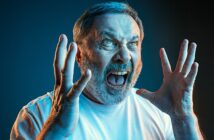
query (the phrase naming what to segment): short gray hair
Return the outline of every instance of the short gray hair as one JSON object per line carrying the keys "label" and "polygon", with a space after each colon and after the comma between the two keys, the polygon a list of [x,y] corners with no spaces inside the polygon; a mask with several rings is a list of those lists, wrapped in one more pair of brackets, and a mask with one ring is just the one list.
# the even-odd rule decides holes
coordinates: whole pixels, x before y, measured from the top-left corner
{"label": "short gray hair", "polygon": [[94,20],[96,16],[111,13],[119,13],[126,14],[130,16],[135,20],[139,27],[140,31],[140,36],[142,40],[143,38],[143,27],[141,19],[138,16],[138,14],[129,4],[121,2],[104,2],[106,3],[102,3],[96,4],[91,7],[82,14],[77,20],[74,26],[73,31],[73,37],[74,41],[78,44],[81,44],[81,40],[85,37],[87,36],[90,31],[93,24]]}

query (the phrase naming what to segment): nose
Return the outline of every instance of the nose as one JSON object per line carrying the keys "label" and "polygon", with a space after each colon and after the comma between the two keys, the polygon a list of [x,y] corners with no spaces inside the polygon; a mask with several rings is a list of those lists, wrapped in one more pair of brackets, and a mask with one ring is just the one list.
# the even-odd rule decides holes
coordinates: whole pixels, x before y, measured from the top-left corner
{"label": "nose", "polygon": [[119,63],[128,63],[130,60],[131,59],[130,52],[127,47],[123,46],[122,46],[119,51],[115,54],[114,59],[113,57],[114,62]]}

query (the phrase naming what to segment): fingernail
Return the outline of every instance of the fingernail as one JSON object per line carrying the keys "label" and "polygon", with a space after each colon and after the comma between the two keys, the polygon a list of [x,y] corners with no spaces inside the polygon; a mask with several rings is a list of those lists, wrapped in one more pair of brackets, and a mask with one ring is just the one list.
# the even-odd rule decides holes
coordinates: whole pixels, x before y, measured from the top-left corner
{"label": "fingernail", "polygon": [[59,38],[59,41],[62,41],[63,37],[62,38],[62,33]]}
{"label": "fingernail", "polygon": [[61,34],[59,38],[59,41],[62,41],[65,35],[63,34]]}
{"label": "fingernail", "polygon": [[78,49],[77,48],[76,44],[73,42],[71,42],[70,45],[70,49],[73,49],[71,50],[77,52]]}
{"label": "fingernail", "polygon": [[87,69],[85,73],[86,76],[91,76],[91,70],[89,69]]}
{"label": "fingernail", "polygon": [[69,45],[69,49],[72,49],[73,48],[73,44],[72,41]]}
{"label": "fingernail", "polygon": [[198,67],[199,67],[199,63],[197,62],[195,62],[195,66]]}
{"label": "fingernail", "polygon": [[165,48],[161,48],[161,52],[164,53],[165,52]]}
{"label": "fingernail", "polygon": [[183,42],[184,43],[188,43],[189,42],[188,39],[184,39]]}
{"label": "fingernail", "polygon": [[196,46],[198,45],[194,42],[190,43],[193,45],[191,46]]}

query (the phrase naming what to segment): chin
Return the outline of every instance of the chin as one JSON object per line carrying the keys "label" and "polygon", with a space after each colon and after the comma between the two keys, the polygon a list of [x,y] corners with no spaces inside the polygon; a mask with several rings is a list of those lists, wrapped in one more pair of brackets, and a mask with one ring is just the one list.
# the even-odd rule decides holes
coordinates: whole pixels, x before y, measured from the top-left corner
{"label": "chin", "polygon": [[128,79],[126,83],[122,88],[109,87],[109,85],[105,84],[105,95],[102,96],[106,97],[102,99],[104,99],[106,104],[115,104],[119,103],[125,99],[131,92],[132,87],[133,89],[133,85],[135,82],[136,81],[128,82]]}
{"label": "chin", "polygon": [[[120,89],[115,89],[107,87],[106,87],[104,83],[102,84],[91,84],[89,83],[86,88],[86,90],[91,93],[87,93],[91,95],[89,96],[93,96],[94,100],[95,98],[97,102],[103,104],[109,104],[107,105],[117,104],[124,100],[127,96],[130,90],[128,89],[118,90]],[[95,85],[100,85],[98,86],[93,86]]]}
{"label": "chin", "polygon": [[128,93],[127,91],[125,92],[120,91],[116,91],[112,90],[114,91],[107,92],[101,95],[100,101],[101,100],[103,104],[109,104],[109,105],[113,104],[117,104],[121,102],[127,97]]}

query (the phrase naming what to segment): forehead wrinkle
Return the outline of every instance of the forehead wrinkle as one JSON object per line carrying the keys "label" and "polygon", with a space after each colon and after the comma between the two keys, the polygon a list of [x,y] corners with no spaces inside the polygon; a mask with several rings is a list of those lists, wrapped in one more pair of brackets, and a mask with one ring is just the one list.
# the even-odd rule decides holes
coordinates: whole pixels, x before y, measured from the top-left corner
{"label": "forehead wrinkle", "polygon": [[119,36],[117,34],[116,35],[114,31],[105,29],[105,30],[102,31],[98,31],[99,36],[108,36],[115,39],[119,39]]}
{"label": "forehead wrinkle", "polygon": [[[103,30],[105,31],[97,31],[98,35],[102,37],[103,36],[107,36],[114,39],[119,40],[124,40],[125,38],[124,37],[120,37],[120,35],[116,34],[115,33],[115,32],[108,30],[110,31],[106,30]],[[138,35],[134,35],[125,39],[129,41],[132,40],[130,41],[134,40],[138,40],[139,38],[139,36]]]}
{"label": "forehead wrinkle", "polygon": [[103,34],[102,32],[106,33],[105,34],[120,40],[130,40],[134,38],[133,36],[140,36],[140,32],[139,28],[137,24],[134,20],[133,18],[128,15],[124,14],[106,14],[104,15],[100,15],[96,17],[93,25],[94,29],[98,30],[97,31],[97,35],[99,35]]}

